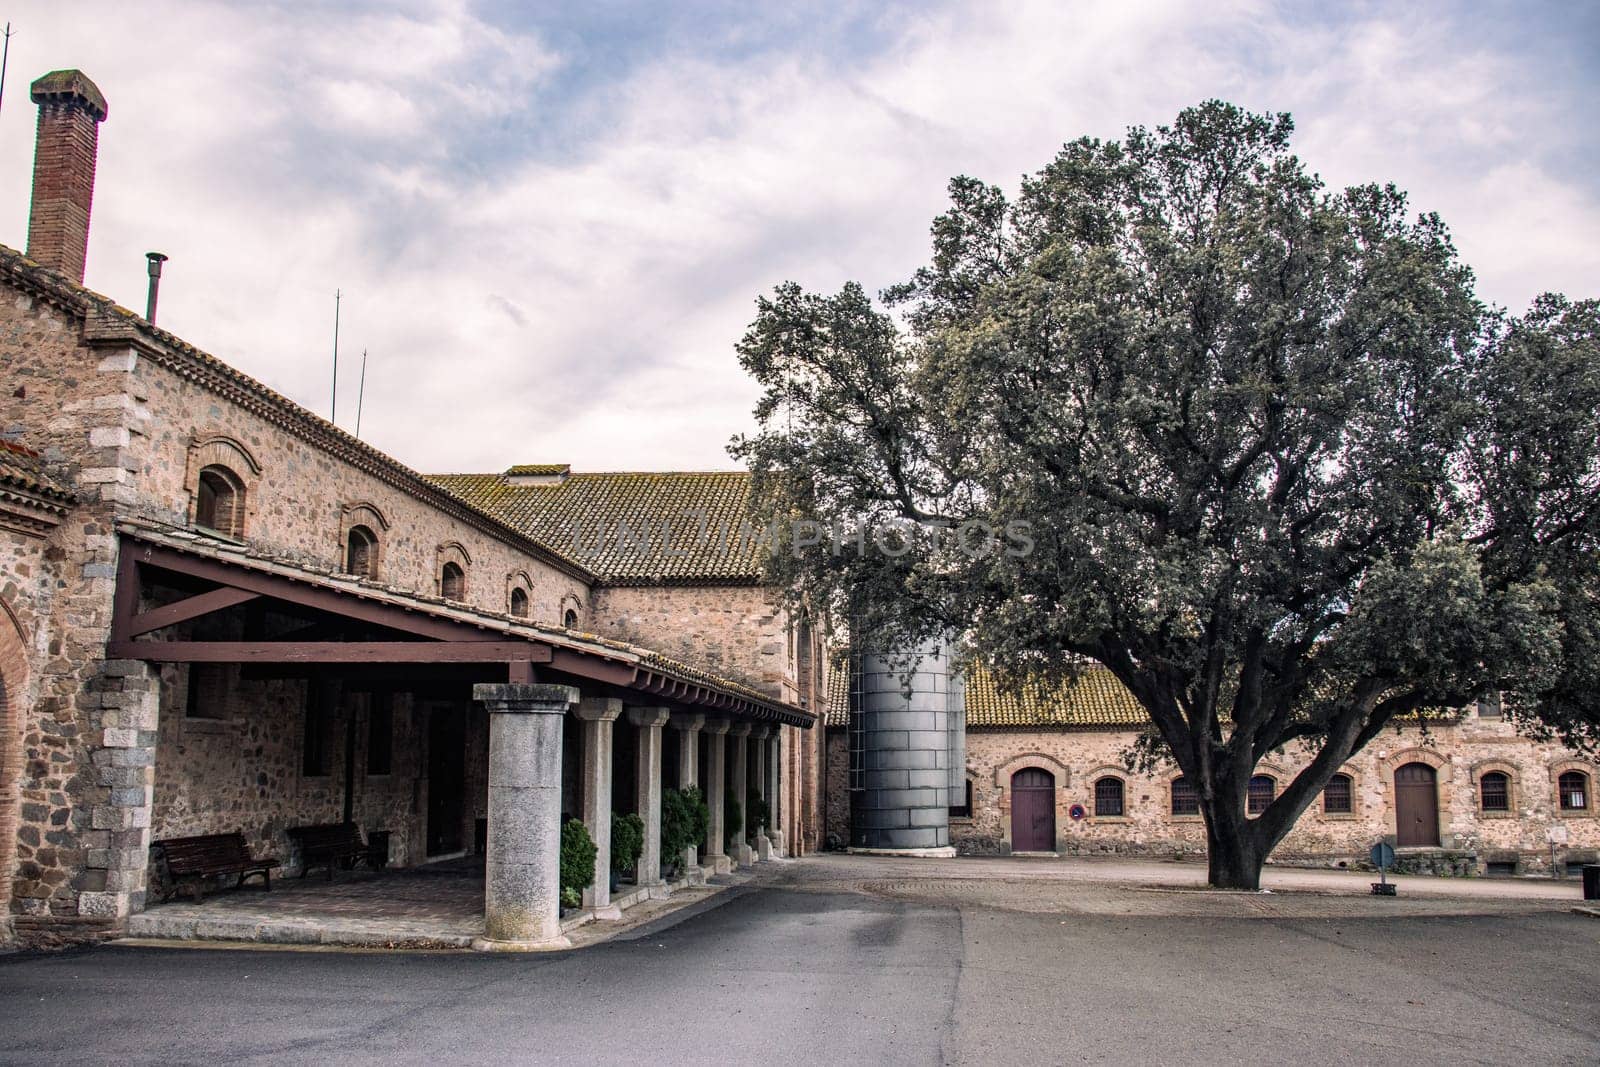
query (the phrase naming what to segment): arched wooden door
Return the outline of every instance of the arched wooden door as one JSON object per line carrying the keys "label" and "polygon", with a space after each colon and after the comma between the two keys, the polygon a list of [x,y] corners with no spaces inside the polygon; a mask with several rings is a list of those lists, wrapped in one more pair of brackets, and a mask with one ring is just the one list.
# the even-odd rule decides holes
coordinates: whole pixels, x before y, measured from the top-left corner
{"label": "arched wooden door", "polygon": [[1397,846],[1402,847],[1436,847],[1440,845],[1436,772],[1429,765],[1413,762],[1400,767],[1395,773],[1395,787],[1397,830]]}
{"label": "arched wooden door", "polygon": [[1016,852],[1037,851],[1053,851],[1055,847],[1055,780],[1050,772],[1037,768],[1024,768],[1013,775],[1011,781],[1012,850]]}

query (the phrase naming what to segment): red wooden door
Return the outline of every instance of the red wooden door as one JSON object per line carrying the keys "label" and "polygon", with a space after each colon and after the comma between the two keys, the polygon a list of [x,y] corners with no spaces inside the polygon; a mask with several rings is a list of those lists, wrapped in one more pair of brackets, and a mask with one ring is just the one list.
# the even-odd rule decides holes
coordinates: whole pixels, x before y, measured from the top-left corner
{"label": "red wooden door", "polygon": [[1011,783],[1012,850],[1016,852],[1029,851],[1053,851],[1055,847],[1055,813],[1054,808],[1055,786],[1053,775],[1039,768],[1026,768],[1014,773]]}
{"label": "red wooden door", "polygon": [[1400,847],[1436,847],[1440,844],[1436,776],[1434,769],[1423,763],[1411,763],[1398,768],[1395,774],[1395,793],[1397,828],[1396,844]]}

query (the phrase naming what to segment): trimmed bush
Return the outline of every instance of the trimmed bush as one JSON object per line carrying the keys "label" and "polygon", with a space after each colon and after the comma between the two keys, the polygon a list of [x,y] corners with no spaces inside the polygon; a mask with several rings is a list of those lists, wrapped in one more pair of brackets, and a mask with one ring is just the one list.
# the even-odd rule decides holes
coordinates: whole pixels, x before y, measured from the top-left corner
{"label": "trimmed bush", "polygon": [[683,791],[668,789],[662,794],[661,846],[663,865],[676,867],[681,862],[684,850],[695,843],[695,814]]}
{"label": "trimmed bush", "polygon": [[612,869],[620,876],[631,876],[635,873],[637,862],[642,852],[644,841],[644,822],[637,813],[613,814],[611,830],[611,857]]}
{"label": "trimmed bush", "polygon": [[731,847],[732,841],[742,823],[742,807],[737,798],[730,790],[725,793],[724,851]]}
{"label": "trimmed bush", "polygon": [[694,844],[703,851],[708,842],[709,820],[709,808],[702,792],[697,786],[691,786],[683,790],[683,795],[693,820],[691,829],[693,836],[689,844]]}
{"label": "trimmed bush", "polygon": [[746,835],[748,841],[753,842],[757,834],[769,825],[770,817],[770,807],[764,798],[755,792],[750,792],[747,797]]}
{"label": "trimmed bush", "polygon": [[595,858],[597,849],[585,825],[580,820],[570,819],[561,828],[560,874],[561,902],[566,907],[577,907],[581,902],[581,891],[593,884]]}

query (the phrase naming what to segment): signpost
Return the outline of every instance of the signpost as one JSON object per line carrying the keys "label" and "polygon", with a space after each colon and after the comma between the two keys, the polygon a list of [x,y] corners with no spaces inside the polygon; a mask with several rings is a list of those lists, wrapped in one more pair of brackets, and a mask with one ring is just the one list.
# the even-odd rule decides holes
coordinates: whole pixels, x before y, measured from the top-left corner
{"label": "signpost", "polygon": [[1371,861],[1380,871],[1380,882],[1371,884],[1372,895],[1396,896],[1398,887],[1386,881],[1386,869],[1394,863],[1395,855],[1394,848],[1381,840],[1370,849],[1369,856]]}

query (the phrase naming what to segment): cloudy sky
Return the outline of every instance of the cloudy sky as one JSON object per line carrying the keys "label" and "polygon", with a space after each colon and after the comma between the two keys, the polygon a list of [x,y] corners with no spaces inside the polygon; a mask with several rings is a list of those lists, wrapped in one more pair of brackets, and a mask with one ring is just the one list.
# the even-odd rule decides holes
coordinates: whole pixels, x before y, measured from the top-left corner
{"label": "cloudy sky", "polygon": [[727,469],[726,440],[748,426],[754,392],[732,355],[758,295],[786,278],[829,291],[852,277],[875,289],[904,277],[921,262],[948,177],[965,172],[1012,188],[1069,139],[1169,121],[1182,107],[1212,96],[1297,117],[1297,151],[1332,184],[1391,179],[1448,221],[1486,299],[1520,310],[1540,290],[1600,296],[1600,152],[1592,112],[1600,83],[1600,5],[1524,1],[1506,4],[1193,2],[869,3],[634,2],[122,3],[46,2],[5,5],[13,30],[0,135],[0,244],[24,245],[34,120],[26,84],[47,69],[81,67],[108,96],[86,282],[132,308],[143,309],[145,250],[168,252],[160,323],[324,415],[328,413],[335,288],[343,290],[339,423],[353,429],[359,352],[371,351],[362,436],[421,470],[498,470],[517,462],[571,462],[576,469]]}

